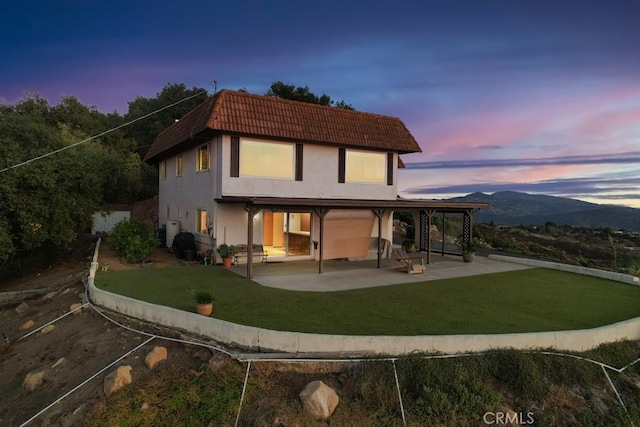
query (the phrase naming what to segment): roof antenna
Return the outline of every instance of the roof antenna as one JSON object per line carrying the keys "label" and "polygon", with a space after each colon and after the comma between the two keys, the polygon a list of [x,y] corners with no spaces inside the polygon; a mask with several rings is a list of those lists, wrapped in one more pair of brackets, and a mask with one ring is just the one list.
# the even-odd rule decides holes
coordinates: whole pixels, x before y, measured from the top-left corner
{"label": "roof antenna", "polygon": [[214,79],[213,84],[214,94],[217,93],[217,81],[215,80]]}

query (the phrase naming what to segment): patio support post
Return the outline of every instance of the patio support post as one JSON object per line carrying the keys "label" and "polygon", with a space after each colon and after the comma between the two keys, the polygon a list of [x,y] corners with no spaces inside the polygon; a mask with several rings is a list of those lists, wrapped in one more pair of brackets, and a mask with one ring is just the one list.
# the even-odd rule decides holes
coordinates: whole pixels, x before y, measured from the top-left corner
{"label": "patio support post", "polygon": [[463,239],[465,242],[469,242],[473,239],[472,232],[472,211],[468,210],[466,210],[463,214]]}
{"label": "patio support post", "polygon": [[324,233],[324,218],[329,211],[329,208],[318,208],[313,210],[319,218],[319,268],[318,272],[320,275],[323,271],[323,251],[324,243],[323,245]]}
{"label": "patio support post", "polygon": [[435,211],[431,210],[420,210],[420,235],[419,239],[420,243],[420,251],[427,251],[427,264],[430,264],[431,256],[431,231],[432,217]]}
{"label": "patio support post", "polygon": [[381,221],[384,214],[386,210],[377,208],[378,209],[372,209],[372,210],[377,217],[378,221],[377,245],[377,269],[381,268],[381,244],[382,236],[381,238],[382,226]]}
{"label": "patio support post", "polygon": [[261,209],[248,204],[244,208],[248,215],[247,240],[247,272],[246,277],[249,279],[253,279],[253,218]]}
{"label": "patio support post", "polygon": [[443,210],[442,215],[442,229],[441,236],[442,234],[441,245],[441,255],[444,256],[445,254],[445,225],[446,225],[445,221],[446,221],[445,213]]}

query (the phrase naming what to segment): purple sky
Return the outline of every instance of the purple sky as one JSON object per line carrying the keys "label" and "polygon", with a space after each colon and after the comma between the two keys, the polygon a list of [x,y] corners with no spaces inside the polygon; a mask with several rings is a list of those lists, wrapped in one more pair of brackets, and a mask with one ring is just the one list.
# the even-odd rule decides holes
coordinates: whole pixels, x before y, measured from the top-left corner
{"label": "purple sky", "polygon": [[102,111],[126,113],[127,103],[137,96],[153,97],[168,81],[210,89],[215,79],[219,88],[246,89],[253,93],[264,93],[275,79],[302,86],[352,104],[358,110],[400,117],[419,142],[424,153],[404,156],[408,168],[400,172],[401,195],[425,198],[444,198],[476,191],[514,190],[572,197],[600,203],[614,203],[640,207],[640,1],[616,1],[509,1],[487,0],[451,1],[351,1],[210,2],[120,1],[105,2],[67,1],[10,2],[0,15],[0,101],[11,104],[33,91],[56,103],[62,95],[72,95]]}

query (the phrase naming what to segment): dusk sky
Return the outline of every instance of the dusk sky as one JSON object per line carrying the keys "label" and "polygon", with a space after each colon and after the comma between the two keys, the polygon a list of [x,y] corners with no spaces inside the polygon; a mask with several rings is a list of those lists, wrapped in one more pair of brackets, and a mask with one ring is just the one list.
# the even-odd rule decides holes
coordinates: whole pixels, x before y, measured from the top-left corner
{"label": "dusk sky", "polygon": [[357,110],[400,117],[422,147],[423,153],[402,156],[408,167],[400,173],[399,191],[405,197],[444,198],[480,191],[487,193],[509,190],[564,196],[589,201],[640,207],[640,1],[547,1],[481,0],[459,1],[278,1],[179,2],[114,0],[107,2],[73,1],[7,2],[0,17],[0,103],[15,103],[29,93],[38,93],[56,105],[62,95],[72,95],[102,111],[126,113],[128,103],[137,96],[153,97],[168,82],[207,88],[212,93],[214,79],[220,88],[241,89],[262,95],[275,80],[308,88],[354,105]]}

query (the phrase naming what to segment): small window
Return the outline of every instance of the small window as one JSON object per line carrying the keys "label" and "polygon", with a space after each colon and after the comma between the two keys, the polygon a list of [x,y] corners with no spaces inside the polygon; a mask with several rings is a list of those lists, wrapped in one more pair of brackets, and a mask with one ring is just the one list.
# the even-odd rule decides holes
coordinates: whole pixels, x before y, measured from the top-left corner
{"label": "small window", "polygon": [[160,162],[159,168],[160,178],[163,180],[167,179],[166,178],[166,161],[164,160]]}
{"label": "small window", "polygon": [[209,154],[208,145],[203,145],[199,147],[198,146],[197,165],[197,171],[205,170],[209,169]]}
{"label": "small window", "polygon": [[196,219],[196,233],[204,234],[208,234],[207,225],[207,210],[203,209],[197,209],[196,212],[197,212]]}
{"label": "small window", "polygon": [[182,176],[183,172],[183,156],[182,154],[178,154],[176,157],[176,176]]}

